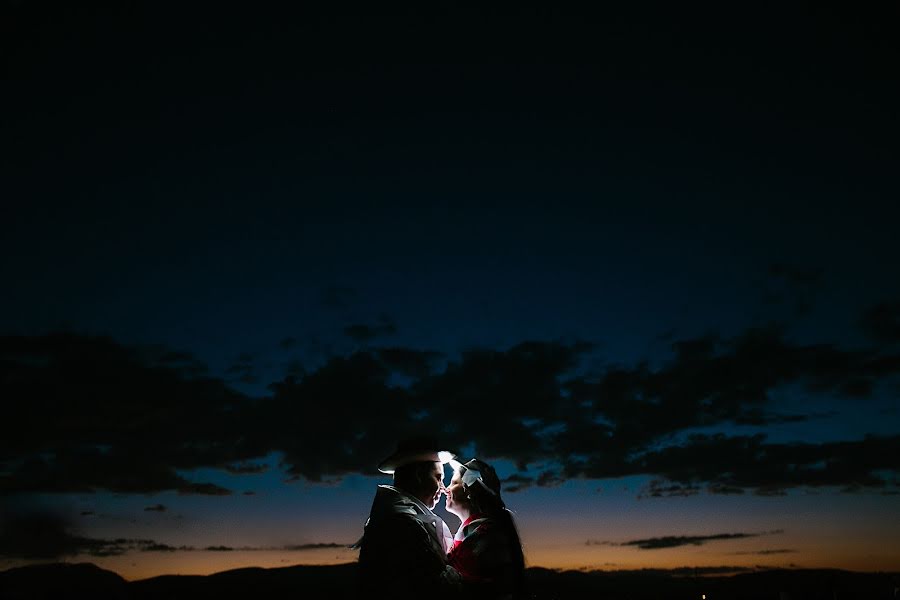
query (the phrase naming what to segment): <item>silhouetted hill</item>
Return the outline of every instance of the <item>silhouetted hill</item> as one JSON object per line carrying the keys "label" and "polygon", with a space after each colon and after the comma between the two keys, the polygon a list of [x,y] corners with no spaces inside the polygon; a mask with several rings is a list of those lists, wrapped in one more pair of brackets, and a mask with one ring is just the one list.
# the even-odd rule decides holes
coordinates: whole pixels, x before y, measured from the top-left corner
{"label": "silhouetted hill", "polygon": [[342,599],[355,597],[356,563],[330,566],[298,566],[269,569],[257,568],[245,568],[218,573],[204,577],[192,576],[163,576],[129,583],[130,600],[180,599],[283,598],[331,598]]}
{"label": "silhouetted hill", "polygon": [[38,565],[11,569],[0,572],[0,597],[4,600],[47,600],[63,598],[89,598],[93,600],[125,600],[129,598],[129,583],[117,574],[88,563],[73,564],[60,563],[56,564]]}
{"label": "silhouetted hill", "polygon": [[[760,571],[724,576],[697,576],[692,569],[624,571],[557,571],[532,567],[526,572],[533,600],[563,600],[588,598],[649,600],[658,598],[700,600],[705,593],[707,600],[849,600],[853,599],[894,600],[899,597],[895,590],[900,583],[900,574],[858,573],[834,570],[780,570]],[[166,575],[128,583],[115,573],[101,569],[91,564],[56,564],[22,567],[0,572],[0,598],[7,600],[41,599],[82,597],[94,600],[181,600],[247,598],[259,599],[304,598],[348,599],[357,597],[355,588],[356,564],[329,566],[297,566],[271,569],[245,568],[203,576]],[[368,590],[365,597],[378,598],[376,590]]]}
{"label": "silhouetted hill", "polygon": [[589,598],[649,600],[659,598],[700,600],[704,594],[707,600],[806,600],[897,599],[895,589],[900,579],[897,574],[858,573],[835,570],[768,570],[724,576],[690,575],[691,569],[626,571],[560,572],[533,568],[528,571],[531,592],[539,600]]}

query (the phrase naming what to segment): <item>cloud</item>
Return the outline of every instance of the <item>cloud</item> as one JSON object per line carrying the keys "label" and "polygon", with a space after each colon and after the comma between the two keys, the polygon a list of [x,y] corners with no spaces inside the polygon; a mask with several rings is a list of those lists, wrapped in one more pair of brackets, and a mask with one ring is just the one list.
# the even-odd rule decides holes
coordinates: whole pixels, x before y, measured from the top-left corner
{"label": "cloud", "polygon": [[68,529],[69,525],[63,517],[48,511],[32,510],[24,510],[20,507],[4,504],[0,513],[0,556],[33,559],[48,559],[77,553],[86,546],[86,540],[70,533]]}
{"label": "cloud", "polygon": [[241,413],[249,400],[219,380],[206,376],[186,375],[183,370],[148,359],[145,351],[127,348],[107,338],[66,334],[56,334],[38,337],[0,336],[0,395],[6,415],[0,425],[0,494],[27,492],[88,492],[103,490],[125,493],[150,493],[173,489],[185,494],[227,494],[225,488],[209,483],[187,481],[178,471],[241,462],[265,454],[266,448],[247,446]]}
{"label": "cloud", "polygon": [[710,541],[733,539],[737,539],[753,537],[751,534],[717,534],[706,536],[669,536],[628,541],[620,544],[620,546],[634,546],[644,550],[670,548],[688,545],[700,546]]}
{"label": "cloud", "polygon": [[326,549],[339,549],[348,548],[349,544],[331,543],[313,543],[277,546],[245,546],[235,547],[223,545],[215,545],[200,547],[186,545],[178,546],[173,546],[148,540],[135,540],[128,549],[143,552],[246,552],[268,551],[291,552],[302,552]]}
{"label": "cloud", "polygon": [[377,338],[393,335],[397,332],[396,326],[390,318],[386,316],[381,316],[377,324],[371,325],[363,324],[359,323],[350,325],[344,328],[344,335],[359,343],[367,343]]}
{"label": "cloud", "polygon": [[287,362],[283,365],[284,372],[286,376],[290,376],[299,377],[303,376],[306,372],[302,362],[298,360],[294,359]]}
{"label": "cloud", "polygon": [[[681,567],[665,570],[666,569],[654,570],[660,573],[667,573],[672,575],[691,576],[718,575],[725,574],[749,572],[755,570],[753,567],[737,566],[724,566],[707,566]],[[651,570],[641,570],[645,572]]]}
{"label": "cloud", "polygon": [[[375,474],[374,464],[394,450],[397,440],[425,430],[437,432],[443,445],[454,450],[474,444],[480,457],[512,460],[519,472],[505,480],[505,491],[555,485],[572,478],[605,479],[639,474],[653,477],[641,496],[658,497],[704,493],[773,495],[795,487],[892,491],[900,471],[900,436],[863,435],[841,441],[770,442],[764,433],[736,435],[735,426],[762,427],[831,418],[835,411],[793,412],[779,408],[774,392],[788,385],[804,394],[864,405],[879,383],[900,374],[900,357],[878,348],[844,350],[829,344],[805,345],[789,342],[779,329],[751,329],[730,339],[711,335],[672,341],[672,359],[653,368],[647,363],[594,368],[591,344],[527,341],[502,350],[470,348],[456,358],[405,347],[369,347],[345,356],[332,356],[318,368],[271,383],[267,397],[251,398],[232,389],[225,381],[206,375],[193,375],[154,354],[125,347],[107,338],[63,334],[35,337],[0,336],[0,394],[7,417],[0,424],[0,493],[109,491],[127,493],[231,494],[223,484],[193,480],[185,474],[200,468],[216,468],[236,476],[263,471],[262,459],[277,451],[289,478],[328,483],[353,473]],[[396,385],[397,374],[407,377],[408,385]]]}
{"label": "cloud", "polygon": [[234,547],[219,545],[201,547],[189,545],[176,546],[150,539],[128,538],[104,539],[83,536],[74,531],[70,522],[62,515],[52,511],[36,509],[23,500],[13,501],[6,499],[0,507],[0,557],[19,559],[57,559],[74,556],[106,557],[123,555],[132,552],[154,553],[194,552],[267,551],[302,552],[336,548],[345,548],[349,545],[332,542],[295,544],[278,546],[256,546]]}
{"label": "cloud", "polygon": [[404,423],[413,424],[411,416],[417,406],[408,392],[386,385],[391,371],[371,353],[362,352],[346,357],[334,357],[317,370],[298,380],[289,378],[272,386],[272,397],[258,404],[248,420],[254,422],[254,431],[265,432],[267,444],[281,451],[289,475],[320,482],[331,476],[339,476],[356,472],[371,472],[378,461],[392,451]]}
{"label": "cloud", "polygon": [[153,544],[152,540],[118,539],[105,539],[85,537],[73,531],[71,523],[62,515],[56,512],[44,509],[34,508],[23,501],[5,500],[0,508],[0,556],[9,558],[30,559],[57,559],[68,556],[87,555],[97,557],[116,556],[146,545]]}
{"label": "cloud", "polygon": [[236,547],[224,545],[213,545],[201,547],[189,545],[174,546],[149,540],[121,540],[128,543],[123,551],[156,552],[268,552],[272,551],[283,552],[302,552],[326,549],[338,549],[347,548],[349,544],[329,543],[317,543],[275,546],[244,546]]}
{"label": "cloud", "polygon": [[[654,568],[630,569],[598,569],[594,566],[585,566],[578,569],[581,573],[592,574],[597,574],[605,576],[612,574],[620,576],[636,576],[646,580],[653,577],[692,577],[716,575],[728,575],[755,571],[758,568],[767,569],[771,567],[755,567],[719,565],[721,566],[685,566],[668,569]],[[616,567],[621,565],[611,562],[604,562],[603,567]]]}
{"label": "cloud", "polygon": [[[827,345],[803,346],[786,342],[777,329],[750,330],[731,340],[708,337],[674,343],[675,359],[655,371],[642,364],[632,368],[612,368],[595,380],[572,380],[568,385],[576,407],[566,421],[567,429],[553,444],[566,477],[604,478],[635,474],[657,475],[681,486],[670,491],[681,493],[704,482],[713,489],[756,488],[760,493],[770,486],[779,489],[797,486],[839,486],[854,482],[866,487],[882,487],[887,481],[878,470],[898,471],[900,461],[878,454],[893,449],[898,439],[869,436],[840,443],[767,444],[763,435],[749,437],[720,435],[692,437],[683,443],[674,442],[677,433],[696,428],[752,423],[757,425],[808,420],[822,415],[784,415],[772,410],[772,390],[788,384],[801,386],[809,394],[826,394],[850,399],[860,395],[859,382],[875,382],[900,373],[894,358],[866,350],[843,350]],[[840,455],[850,453],[857,462],[848,463]],[[775,457],[785,462],[778,466]]]}
{"label": "cloud", "polygon": [[767,443],[763,434],[751,436],[728,436],[720,435],[694,435],[684,444],[646,453],[635,461],[641,471],[663,476],[668,480],[682,486],[690,486],[711,481],[716,485],[709,491],[751,489],[760,495],[776,495],[794,487],[859,486],[856,490],[869,489],[883,489],[893,483],[883,473],[900,471],[900,436],[884,437],[868,436],[862,440],[820,443]]}
{"label": "cloud", "polygon": [[288,551],[304,551],[335,548],[347,548],[349,544],[327,543],[312,543],[310,544],[289,545],[279,548]]}
{"label": "cloud", "polygon": [[900,342],[900,301],[882,302],[867,309],[861,317],[859,323],[862,330],[876,342],[891,344]]}
{"label": "cloud", "polygon": [[733,552],[729,554],[736,555],[757,555],[761,556],[776,555],[794,553],[798,552],[793,549],[766,549],[762,550],[750,551]]}
{"label": "cloud", "polygon": [[205,376],[208,372],[207,366],[191,354],[186,352],[174,351],[164,346],[158,345],[137,346],[134,350],[134,357],[138,359],[145,364],[161,367],[178,373],[184,377],[198,377]]}
{"label": "cloud", "polygon": [[260,463],[244,462],[246,463],[227,464],[224,468],[229,473],[238,475],[255,474],[260,474],[266,472],[269,468],[268,464]]}
{"label": "cloud", "polygon": [[289,336],[281,339],[278,343],[278,347],[283,350],[291,350],[297,345],[298,341],[295,337]]}
{"label": "cloud", "polygon": [[200,495],[223,496],[231,495],[232,491],[212,483],[188,483],[178,487],[177,490],[180,495]]}
{"label": "cloud", "polygon": [[656,479],[650,482],[645,490],[641,493],[639,497],[686,497],[698,494],[702,489],[698,486],[689,484],[685,485],[678,483],[669,483],[665,480]]}
{"label": "cloud", "polygon": [[536,485],[540,487],[555,487],[561,485],[565,481],[557,472],[550,470],[541,473],[536,480]]}
{"label": "cloud", "polygon": [[230,380],[246,384],[254,384],[259,382],[259,377],[256,373],[256,368],[251,364],[240,363],[229,366],[224,372]]}
{"label": "cloud", "polygon": [[443,357],[441,353],[430,351],[422,351],[396,347],[374,349],[378,358],[387,368],[412,378],[421,379],[432,374],[437,360]]}
{"label": "cloud", "polygon": [[321,301],[323,306],[336,310],[346,310],[359,299],[359,293],[354,289],[346,286],[332,285],[323,289],[321,295]]}
{"label": "cloud", "polygon": [[763,294],[763,303],[770,305],[781,305],[786,307],[790,310],[793,317],[803,317],[811,312],[813,305],[813,297],[821,286],[823,273],[821,269],[803,267],[781,263],[771,264],[768,270],[768,279],[762,284]]}
{"label": "cloud", "polygon": [[502,481],[503,491],[514,492],[520,491],[529,487],[535,483],[535,478],[519,473],[515,473]]}
{"label": "cloud", "polygon": [[821,269],[813,268],[808,268],[782,263],[775,263],[769,266],[769,275],[776,278],[779,278],[798,286],[815,286],[821,283],[823,273]]}
{"label": "cloud", "polygon": [[[674,343],[675,359],[655,372],[642,364],[632,368],[612,368],[596,381],[581,381],[572,389],[582,403],[590,403],[594,416],[601,416],[614,425],[619,445],[642,446],[653,439],[687,428],[721,423],[750,422],[761,425],[785,420],[786,416],[768,411],[771,390],[789,383],[799,383],[811,391],[840,393],[848,382],[882,376],[882,370],[873,354],[859,351],[843,351],[830,346],[802,346],[786,343],[778,330],[751,330],[732,340],[704,338]],[[802,416],[793,415],[788,420],[803,420]]]}
{"label": "cloud", "polygon": [[142,552],[165,552],[188,551],[194,550],[194,548],[189,546],[183,546],[177,547],[161,543],[152,542],[141,546],[138,550]]}
{"label": "cloud", "polygon": [[613,542],[588,540],[587,545],[634,546],[642,550],[651,550],[672,548],[691,545],[698,546],[714,541],[751,538],[766,535],[784,533],[780,530],[763,533],[724,533],[708,535],[684,536],[666,536],[632,540],[624,542]]}

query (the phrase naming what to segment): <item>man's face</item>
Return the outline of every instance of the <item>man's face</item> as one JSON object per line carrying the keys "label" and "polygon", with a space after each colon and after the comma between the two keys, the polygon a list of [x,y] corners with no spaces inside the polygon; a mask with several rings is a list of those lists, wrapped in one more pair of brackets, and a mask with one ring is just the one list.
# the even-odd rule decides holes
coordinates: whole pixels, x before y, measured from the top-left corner
{"label": "man's face", "polygon": [[444,490],[443,480],[444,472],[442,463],[438,462],[433,462],[433,469],[429,472],[430,476],[427,480],[423,482],[423,489],[421,499],[425,505],[432,509],[436,506],[441,494]]}

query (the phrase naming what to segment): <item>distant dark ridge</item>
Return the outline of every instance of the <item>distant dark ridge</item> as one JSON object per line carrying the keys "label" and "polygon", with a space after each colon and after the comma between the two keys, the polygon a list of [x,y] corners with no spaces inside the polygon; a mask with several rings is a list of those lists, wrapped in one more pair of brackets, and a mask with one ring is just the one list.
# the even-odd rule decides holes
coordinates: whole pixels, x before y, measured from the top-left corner
{"label": "distant dark ridge", "polygon": [[267,569],[255,567],[225,571],[207,576],[164,576],[131,582],[129,586],[129,600],[153,600],[210,598],[208,599],[239,598],[243,599],[324,598],[348,599],[356,597],[355,590],[356,562],[342,565],[320,566],[306,566],[302,565]]}
{"label": "distant dark ridge", "polygon": [[102,569],[91,563],[55,563],[57,564],[35,565],[11,569],[0,572],[0,597],[4,600],[52,600],[64,598],[88,598],[92,600],[129,600],[128,582],[114,572]]}
{"label": "distant dark ridge", "polygon": [[[900,573],[860,573],[836,570],[773,570],[748,572],[735,575],[701,575],[711,570],[703,568],[685,568],[668,571],[654,569],[631,571],[560,571],[531,567],[527,572],[531,600],[571,600],[588,598],[648,600],[657,598],[699,600],[703,594],[710,600],[895,600],[900,583]],[[0,599],[9,600],[72,598],[88,598],[92,600],[155,600],[324,598],[333,599],[359,598],[356,588],[356,563],[327,566],[297,566],[277,568],[244,568],[203,576],[166,575],[128,583],[118,575],[90,564],[53,564],[22,567],[0,572]],[[378,590],[365,590],[365,598],[380,598]]]}
{"label": "distant dark ridge", "polygon": [[708,574],[715,569],[702,568],[664,570],[652,569],[628,571],[552,571],[545,569],[529,569],[527,575],[533,597],[542,600],[551,598],[566,599],[588,598],[649,600],[658,598],[700,600],[704,594],[707,600],[897,600],[900,596],[900,573],[861,573],[837,570],[787,569],[764,570],[725,575]]}

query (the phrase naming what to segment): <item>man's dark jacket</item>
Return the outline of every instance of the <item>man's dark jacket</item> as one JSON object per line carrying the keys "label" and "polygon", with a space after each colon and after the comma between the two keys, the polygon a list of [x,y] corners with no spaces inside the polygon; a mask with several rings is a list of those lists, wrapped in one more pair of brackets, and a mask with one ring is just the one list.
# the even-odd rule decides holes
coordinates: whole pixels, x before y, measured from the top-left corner
{"label": "man's dark jacket", "polygon": [[447,565],[445,533],[446,529],[444,522],[420,501],[396,487],[380,485],[377,490],[363,536],[360,542],[359,573],[360,592],[371,594],[390,592],[396,597],[441,598],[460,588],[460,577],[454,569]]}

